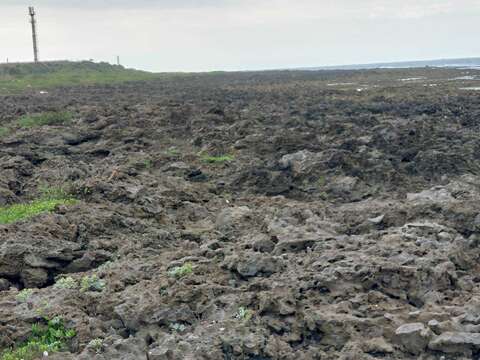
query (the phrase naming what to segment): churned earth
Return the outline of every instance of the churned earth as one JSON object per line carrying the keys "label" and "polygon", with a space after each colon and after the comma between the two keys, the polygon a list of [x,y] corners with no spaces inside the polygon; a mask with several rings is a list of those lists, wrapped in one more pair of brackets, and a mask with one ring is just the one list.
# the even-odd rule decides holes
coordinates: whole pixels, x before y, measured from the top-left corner
{"label": "churned earth", "polygon": [[[35,217],[0,226],[0,349],[7,349],[28,339],[33,323],[61,315],[67,328],[76,330],[65,351],[49,354],[50,359],[199,360],[236,359],[267,360],[480,359],[480,90],[480,70],[426,68],[406,70],[235,73],[175,76],[124,84],[33,90],[21,94],[0,96],[0,126],[6,129],[0,136],[0,208],[37,199],[45,187],[62,189],[77,200]],[[21,115],[68,110],[73,116],[69,123],[23,128],[16,125]],[[33,289],[27,296],[18,297],[25,288]]]}

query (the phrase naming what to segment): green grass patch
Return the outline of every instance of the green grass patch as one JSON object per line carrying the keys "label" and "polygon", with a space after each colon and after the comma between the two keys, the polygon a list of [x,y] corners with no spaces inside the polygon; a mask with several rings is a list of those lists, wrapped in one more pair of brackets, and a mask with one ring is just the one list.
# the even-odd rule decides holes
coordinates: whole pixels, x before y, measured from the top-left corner
{"label": "green grass patch", "polygon": [[6,127],[0,127],[0,138],[1,138],[8,135],[10,133],[10,129]]}
{"label": "green grass patch", "polygon": [[9,224],[17,222],[21,220],[28,219],[43,213],[52,211],[59,205],[71,205],[76,204],[77,200],[69,196],[62,190],[53,189],[42,190],[43,196],[40,198],[29,203],[12,205],[7,207],[0,207],[0,224]]}
{"label": "green grass patch", "polygon": [[221,163],[230,162],[234,160],[234,157],[230,155],[223,155],[221,156],[203,156],[202,159],[204,162],[212,164],[217,164]]}
{"label": "green grass patch", "polygon": [[42,199],[40,200],[36,200],[26,204],[18,204],[7,207],[0,208],[0,224],[8,224],[17,222],[21,220],[31,218],[35,216],[46,212],[50,212],[54,210],[56,206],[61,205],[69,205],[73,204],[77,201],[73,199]]}
{"label": "green grass patch", "polygon": [[75,336],[76,332],[71,329],[66,329],[62,318],[56,317],[50,320],[46,319],[46,324],[38,323],[32,325],[31,335],[28,340],[16,348],[7,350],[2,353],[0,359],[3,360],[33,360],[42,357],[43,353],[46,352],[51,353],[66,349],[66,345],[67,341]]}
{"label": "green grass patch", "polygon": [[144,160],[143,164],[145,168],[145,169],[149,169],[153,168],[153,161],[149,159],[145,159],[147,160]]}
{"label": "green grass patch", "polygon": [[18,120],[18,124],[23,128],[28,128],[41,126],[48,125],[61,125],[67,123],[72,119],[73,115],[70,112],[65,111],[61,112],[48,112],[39,114],[29,115],[24,115]]}

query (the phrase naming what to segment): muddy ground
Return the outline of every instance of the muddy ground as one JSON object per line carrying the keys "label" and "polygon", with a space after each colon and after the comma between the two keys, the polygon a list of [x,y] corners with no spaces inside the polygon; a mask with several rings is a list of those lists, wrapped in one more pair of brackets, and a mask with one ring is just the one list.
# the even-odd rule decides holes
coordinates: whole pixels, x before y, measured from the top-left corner
{"label": "muddy ground", "polygon": [[[0,350],[26,340],[32,324],[46,317],[60,316],[78,333],[64,353],[50,354],[51,359],[199,360],[244,359],[256,360],[325,359],[363,360],[386,359],[479,359],[480,347],[480,91],[462,89],[480,86],[480,70],[423,69],[319,72],[278,72],[193,75],[120,85],[53,89],[0,96],[0,126],[13,125],[22,114],[69,110],[75,115],[71,124],[16,130],[0,139],[0,207],[36,199],[45,185],[65,188],[80,201],[75,205],[58,207],[54,212],[10,225],[0,225]],[[78,280],[94,273],[106,283],[104,291],[83,291],[53,286],[63,275]],[[174,277],[175,269],[187,263],[192,265],[192,273]],[[20,302],[16,297],[22,288],[34,289],[27,301]],[[205,157],[226,155],[231,159],[210,164]],[[92,339],[103,339],[100,350],[87,345]]]}

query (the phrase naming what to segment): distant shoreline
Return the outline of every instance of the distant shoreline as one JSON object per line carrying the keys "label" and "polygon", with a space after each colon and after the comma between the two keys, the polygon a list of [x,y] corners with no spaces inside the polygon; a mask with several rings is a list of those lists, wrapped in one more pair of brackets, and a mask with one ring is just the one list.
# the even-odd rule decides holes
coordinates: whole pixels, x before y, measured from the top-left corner
{"label": "distant shoreline", "polygon": [[309,70],[313,71],[320,70],[351,70],[374,69],[393,69],[410,68],[433,67],[444,67],[480,69],[480,57],[476,58],[467,58],[445,59],[424,60],[418,61],[383,62],[376,63],[362,64],[340,65],[296,68],[292,70]]}

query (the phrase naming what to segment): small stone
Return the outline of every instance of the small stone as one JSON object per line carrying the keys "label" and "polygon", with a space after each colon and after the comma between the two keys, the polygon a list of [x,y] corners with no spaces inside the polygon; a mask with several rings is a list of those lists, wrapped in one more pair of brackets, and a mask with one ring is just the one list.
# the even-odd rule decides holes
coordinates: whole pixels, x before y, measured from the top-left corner
{"label": "small stone", "polygon": [[385,354],[394,352],[393,346],[387,342],[384,338],[380,337],[376,338],[370,339],[363,343],[363,351],[367,353],[383,353]]}
{"label": "small stone", "polygon": [[416,311],[415,311],[408,313],[408,316],[411,318],[418,318],[418,317],[421,313],[422,312],[418,310]]}
{"label": "small stone", "polygon": [[431,331],[427,328],[421,323],[411,323],[409,324],[405,324],[399,327],[395,332],[398,341],[405,351],[409,352],[413,354],[419,354],[423,352],[427,346],[432,335]]}
{"label": "small stone", "polygon": [[241,257],[234,255],[227,257],[224,262],[224,266],[230,270],[233,270],[239,273],[244,278],[260,276],[267,277],[281,270],[284,266],[282,261],[278,258],[260,253],[252,253]]}
{"label": "small stone", "polygon": [[253,243],[253,250],[265,253],[270,253],[274,250],[275,246],[275,243],[267,237],[258,237]]}
{"label": "small stone", "polygon": [[168,360],[172,358],[173,354],[172,350],[169,349],[164,347],[158,347],[148,352],[148,360]]}
{"label": "small stone", "polygon": [[381,224],[385,217],[385,215],[380,215],[380,216],[373,218],[368,219],[369,222],[375,225],[377,225]]}
{"label": "small stone", "polygon": [[219,229],[226,230],[235,228],[239,224],[243,222],[251,216],[253,215],[252,211],[246,206],[241,206],[239,207],[235,207],[223,209],[218,215],[216,221],[216,225]]}
{"label": "small stone", "polygon": [[390,321],[394,321],[395,320],[395,316],[394,315],[389,313],[385,313],[384,316],[384,318]]}
{"label": "small stone", "polygon": [[440,330],[440,322],[434,319],[432,321],[431,319],[428,323],[429,328],[435,333],[438,334]]}
{"label": "small stone", "polygon": [[450,233],[441,231],[438,235],[438,240],[442,242],[449,242],[453,241],[453,237]]}

